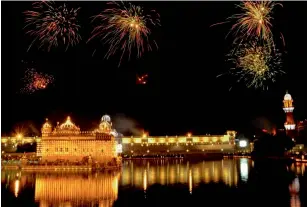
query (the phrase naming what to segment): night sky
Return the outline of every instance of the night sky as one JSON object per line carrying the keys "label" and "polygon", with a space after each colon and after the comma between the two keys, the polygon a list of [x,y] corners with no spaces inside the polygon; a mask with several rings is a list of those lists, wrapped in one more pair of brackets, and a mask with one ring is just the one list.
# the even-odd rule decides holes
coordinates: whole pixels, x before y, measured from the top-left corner
{"label": "night sky", "polygon": [[[184,134],[189,131],[195,134],[216,133],[223,133],[228,129],[243,130],[255,125],[253,120],[268,120],[282,129],[285,118],[281,103],[287,89],[294,99],[296,119],[307,119],[306,99],[307,59],[307,2],[283,2],[283,8],[277,6],[274,13],[273,32],[277,36],[282,32],[286,42],[285,48],[279,47],[286,52],[283,58],[284,63],[282,68],[287,74],[277,80],[275,84],[270,85],[268,91],[256,90],[252,88],[247,89],[244,84],[238,84],[228,76],[216,78],[219,74],[226,72],[229,68],[225,56],[231,47],[232,37],[225,38],[232,24],[209,27],[215,23],[220,22],[238,11],[235,6],[236,2],[134,2],[149,9],[154,9],[160,13],[162,26],[153,30],[152,36],[160,46],[157,51],[149,52],[139,59],[132,56],[130,61],[125,58],[121,66],[117,68],[119,56],[115,56],[107,60],[103,58],[107,48],[100,44],[85,44],[92,29],[89,18],[105,8],[106,2],[67,2],[67,6],[80,7],[79,19],[83,41],[77,47],[71,47],[65,53],[65,48],[59,47],[46,52],[33,47],[27,52],[28,46],[33,38],[25,35],[23,10],[31,9],[31,2],[1,2],[2,6],[2,111],[2,134],[11,132],[16,124],[31,121],[38,130],[47,116],[54,124],[58,121],[62,122],[67,115],[71,115],[74,122],[85,130],[98,123],[102,115],[109,114],[114,118],[120,114],[135,120],[142,127],[153,135]],[[55,83],[44,90],[27,95],[18,93],[22,85],[21,79],[29,64],[39,71],[54,75]],[[136,85],[136,73],[149,73],[148,85]],[[94,56],[91,55],[95,49],[97,50]]]}

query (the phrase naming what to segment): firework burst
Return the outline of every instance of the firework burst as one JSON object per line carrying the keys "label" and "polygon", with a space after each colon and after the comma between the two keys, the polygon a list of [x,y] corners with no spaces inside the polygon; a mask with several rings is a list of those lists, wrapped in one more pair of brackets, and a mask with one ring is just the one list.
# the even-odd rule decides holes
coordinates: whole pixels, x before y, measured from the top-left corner
{"label": "firework burst", "polygon": [[79,43],[82,37],[78,34],[80,27],[77,22],[77,15],[80,8],[76,9],[70,9],[70,11],[64,3],[62,6],[57,7],[54,2],[48,1],[42,1],[33,3],[33,11],[24,11],[25,17],[25,22],[26,24],[25,29],[28,29],[26,33],[35,38],[31,43],[28,49],[29,50],[35,42],[39,42],[39,48],[46,46],[49,52],[52,47],[56,47],[60,44],[66,45],[66,51],[69,46],[73,46]]}
{"label": "firework burst", "polygon": [[[110,4],[113,8],[106,9],[99,14],[93,17],[93,21],[98,21],[99,25],[94,28],[92,32],[92,36],[89,38],[88,42],[97,37],[105,44],[109,45],[109,49],[105,56],[107,58],[113,55],[118,51],[121,51],[121,55],[119,63],[119,66],[125,53],[129,54],[129,60],[133,49],[135,48],[137,53],[137,57],[141,57],[145,51],[151,51],[152,47],[149,38],[150,40],[151,29],[150,31],[149,26],[160,26],[160,19],[159,15],[155,11],[151,11],[153,15],[144,14],[142,7],[133,5],[130,3],[126,6],[124,2],[112,2],[108,4]],[[154,40],[153,42],[157,48],[157,44]]]}
{"label": "firework burst", "polygon": [[36,92],[34,91],[42,90],[48,87],[54,80],[53,76],[42,73],[37,72],[35,69],[31,68],[26,70],[23,80],[25,84],[24,88],[21,89],[21,92],[24,93],[30,94]]}
{"label": "firework burst", "polygon": [[143,85],[147,84],[147,82],[148,74],[146,74],[139,76],[137,75],[136,79],[137,83],[136,81],[137,84],[142,84]]}
{"label": "firework burst", "polygon": [[238,78],[238,82],[243,81],[246,83],[247,87],[263,88],[263,89],[267,88],[267,82],[276,82],[276,77],[284,72],[280,69],[282,61],[281,60],[281,54],[276,50],[272,51],[267,45],[262,45],[257,42],[252,41],[252,42],[247,44],[241,45],[241,47],[232,51],[229,55],[230,59],[228,60],[233,63],[235,67],[230,69],[230,73]]}
{"label": "firework burst", "polygon": [[238,36],[235,41],[238,39],[247,39],[251,37],[253,38],[256,37],[264,41],[270,45],[273,43],[273,37],[271,29],[272,25],[271,20],[273,19],[271,15],[273,10],[276,5],[281,5],[282,4],[271,1],[242,1],[238,6],[242,11],[242,12],[231,17],[228,19],[235,19],[236,23],[232,26],[231,31],[234,31],[235,35]]}

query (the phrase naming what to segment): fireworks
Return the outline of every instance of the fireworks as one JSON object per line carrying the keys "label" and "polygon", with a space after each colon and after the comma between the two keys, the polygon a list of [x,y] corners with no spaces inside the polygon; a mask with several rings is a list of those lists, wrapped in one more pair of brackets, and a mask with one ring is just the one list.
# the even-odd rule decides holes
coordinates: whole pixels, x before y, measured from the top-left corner
{"label": "fireworks", "polygon": [[230,70],[231,74],[232,74],[238,77],[238,81],[244,81],[248,87],[263,88],[263,89],[267,87],[266,82],[275,82],[276,76],[284,72],[280,70],[281,62],[281,54],[276,50],[272,51],[267,45],[262,45],[256,42],[251,42],[251,43],[243,45],[239,48],[231,52],[229,56],[232,58],[228,59],[234,63],[235,67]]}
{"label": "fireworks", "polygon": [[32,93],[39,90],[42,90],[48,87],[54,80],[53,76],[42,73],[38,73],[35,69],[32,68],[27,70],[26,69],[25,76],[23,79],[25,83],[25,87],[21,89],[21,92],[24,93]]}
{"label": "fireworks", "polygon": [[[152,47],[149,40],[151,32],[148,26],[160,26],[159,14],[152,10],[152,15],[146,14],[145,15],[143,9],[139,6],[132,5],[130,2],[127,7],[124,2],[113,2],[109,4],[114,8],[106,9],[99,14],[94,17],[93,21],[99,21],[99,25],[94,28],[92,32],[92,35],[88,41],[90,41],[95,38],[99,37],[101,41],[105,44],[109,45],[109,49],[105,56],[107,58],[114,54],[118,51],[121,51],[121,55],[119,63],[119,66],[122,60],[124,54],[127,52],[130,58],[133,48],[136,48],[137,57],[139,57],[146,51],[151,51]],[[154,40],[153,42],[157,48],[157,44]]]}
{"label": "fireworks", "polygon": [[136,79],[137,77],[136,81],[137,79],[137,84],[142,84],[143,85],[147,84],[147,82],[148,74],[144,74],[146,75],[139,76],[137,75]]}
{"label": "fireworks", "polygon": [[271,24],[272,16],[271,17],[272,11],[276,5],[282,5],[272,1],[244,1],[238,6],[243,12],[235,15],[229,18],[232,19],[237,19],[236,23],[232,27],[232,31],[235,31],[236,36],[238,35],[240,39],[246,39],[250,37],[256,37],[260,39],[258,40],[263,40],[271,45],[273,36],[271,31],[272,23]]}
{"label": "fireworks", "polygon": [[35,42],[39,42],[39,48],[46,46],[48,51],[53,47],[57,47],[60,43],[66,46],[66,51],[69,46],[73,46],[79,43],[81,37],[78,32],[80,28],[77,22],[77,15],[80,8],[76,9],[68,9],[64,3],[63,6],[57,7],[54,2],[46,1],[42,1],[33,3],[33,11],[25,11],[24,13],[26,17],[25,20],[26,26],[24,27],[29,29],[26,33],[34,37],[34,39],[30,45],[28,51]]}

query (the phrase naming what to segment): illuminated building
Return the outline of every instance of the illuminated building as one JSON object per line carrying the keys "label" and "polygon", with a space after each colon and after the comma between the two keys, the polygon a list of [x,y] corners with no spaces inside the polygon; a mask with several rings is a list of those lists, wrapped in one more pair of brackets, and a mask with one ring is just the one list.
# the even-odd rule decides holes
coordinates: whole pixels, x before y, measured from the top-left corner
{"label": "illuminated building", "polygon": [[284,126],[286,130],[286,134],[292,138],[296,137],[295,136],[295,132],[296,126],[293,115],[294,106],[293,105],[293,100],[290,94],[287,92],[284,97],[283,104],[284,104],[283,109],[286,114],[286,121],[284,125]]}
{"label": "illuminated building", "polygon": [[140,137],[122,137],[123,154],[130,155],[153,155],[178,154],[212,152],[233,152],[235,146],[234,141],[236,135],[236,131],[227,131],[226,135],[213,135],[199,136],[195,136],[189,133],[187,136],[172,136],[158,137],[154,137],[144,134]]}
{"label": "illuminated building", "polygon": [[81,131],[71,120],[69,116],[67,119],[62,125],[58,124],[53,130],[51,125],[47,119],[41,130],[42,134],[42,138],[37,147],[37,155],[42,157],[42,161],[55,161],[60,160],[73,162],[78,161],[91,161],[101,163],[106,163],[115,162],[118,158],[116,150],[116,142],[114,137],[112,133],[112,127],[111,121],[109,116],[105,115],[102,118],[98,128],[92,131]]}

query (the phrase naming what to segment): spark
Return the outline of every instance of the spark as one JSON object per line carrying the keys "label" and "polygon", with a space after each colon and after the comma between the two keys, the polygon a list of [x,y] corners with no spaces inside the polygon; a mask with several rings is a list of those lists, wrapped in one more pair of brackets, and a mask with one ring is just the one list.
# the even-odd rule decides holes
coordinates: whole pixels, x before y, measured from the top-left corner
{"label": "spark", "polygon": [[273,52],[267,45],[260,45],[258,41],[253,41],[246,44],[241,45],[241,47],[234,49],[228,56],[230,57],[229,61],[230,61],[236,66],[230,69],[231,74],[238,78],[238,82],[244,81],[247,87],[263,88],[263,89],[267,88],[267,82],[275,82],[277,76],[284,73],[280,68],[282,63],[281,58],[281,54],[275,48]]}
{"label": "spark", "polygon": [[53,47],[57,47],[60,43],[66,46],[66,51],[69,46],[73,46],[79,43],[82,37],[78,34],[80,27],[78,24],[77,19],[78,12],[80,8],[75,9],[73,8],[69,9],[65,3],[62,5],[57,7],[54,2],[50,1],[41,1],[39,2],[33,2],[33,10],[29,10],[24,12],[25,16],[25,22],[26,24],[25,29],[28,29],[26,33],[35,38],[31,43],[28,49],[29,50],[35,42],[39,42],[39,48],[46,46],[48,51]]}
{"label": "spark", "polygon": [[136,81],[137,79],[137,84],[142,84],[143,85],[147,84],[147,82],[148,74],[143,75],[139,76],[137,74],[137,78]]}
{"label": "spark", "polygon": [[25,86],[21,90],[22,93],[32,93],[36,91],[46,89],[54,80],[53,76],[42,73],[37,72],[34,68],[31,68],[26,70],[23,80],[25,82]]}
{"label": "spark", "polygon": [[235,35],[240,39],[247,39],[251,37],[256,37],[260,39],[258,40],[263,40],[269,44],[269,45],[273,44],[273,35],[271,29],[272,25],[271,20],[273,19],[271,15],[273,10],[276,5],[282,6],[282,4],[271,1],[242,1],[238,6],[242,12],[238,14],[236,14],[228,19],[235,19],[236,23],[232,26],[231,31],[234,31]]}
{"label": "spark", "polygon": [[[122,59],[125,53],[128,53],[129,60],[133,49],[136,49],[137,57],[140,58],[145,51],[152,51],[152,44],[150,40],[151,30],[148,26],[160,26],[160,15],[153,10],[152,9],[151,14],[145,14],[142,7],[134,5],[130,3],[126,6],[125,2],[113,2],[109,3],[112,7],[104,10],[99,14],[94,17],[92,22],[96,21],[100,23],[94,28],[88,41],[88,42],[95,38],[99,38],[103,43],[109,46],[108,50],[104,58],[108,58],[113,55],[120,50],[121,54],[119,65],[120,66]],[[158,48],[157,43],[153,40],[154,45]]]}

